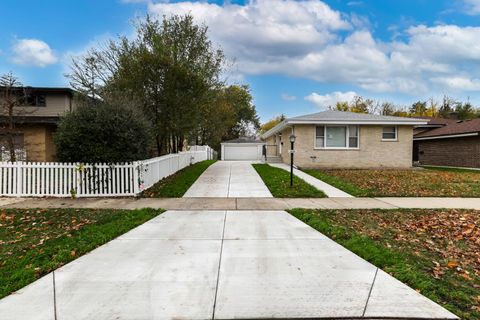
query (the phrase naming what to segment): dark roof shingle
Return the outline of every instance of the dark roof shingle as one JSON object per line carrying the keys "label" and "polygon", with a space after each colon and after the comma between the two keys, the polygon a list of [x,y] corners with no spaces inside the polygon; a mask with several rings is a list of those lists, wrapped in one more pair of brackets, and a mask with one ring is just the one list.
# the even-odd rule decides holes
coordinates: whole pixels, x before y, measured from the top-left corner
{"label": "dark roof shingle", "polygon": [[422,132],[415,135],[414,138],[431,137],[443,136],[448,135],[453,135],[471,133],[480,132],[480,119],[472,119],[468,120],[459,121],[461,120],[453,121],[448,121],[446,125],[442,127]]}

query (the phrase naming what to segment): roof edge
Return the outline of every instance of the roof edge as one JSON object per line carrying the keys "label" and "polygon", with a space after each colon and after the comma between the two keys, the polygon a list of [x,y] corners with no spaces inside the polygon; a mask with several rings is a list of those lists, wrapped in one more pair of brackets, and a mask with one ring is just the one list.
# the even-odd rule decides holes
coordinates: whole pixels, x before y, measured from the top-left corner
{"label": "roof edge", "polygon": [[302,124],[315,124],[319,125],[323,124],[327,125],[330,124],[334,125],[338,124],[353,125],[402,125],[413,126],[424,125],[428,123],[428,121],[422,119],[412,118],[405,118],[405,120],[401,119],[397,120],[388,120],[390,119],[382,120],[318,120],[304,120],[286,119],[260,136],[263,140],[282,130],[289,125]]}
{"label": "roof edge", "polygon": [[415,138],[414,136],[413,140],[415,141],[430,140],[442,139],[453,138],[457,138],[475,136],[479,136],[480,134],[479,132],[471,132],[467,133],[449,134],[448,134],[432,136],[428,136]]}

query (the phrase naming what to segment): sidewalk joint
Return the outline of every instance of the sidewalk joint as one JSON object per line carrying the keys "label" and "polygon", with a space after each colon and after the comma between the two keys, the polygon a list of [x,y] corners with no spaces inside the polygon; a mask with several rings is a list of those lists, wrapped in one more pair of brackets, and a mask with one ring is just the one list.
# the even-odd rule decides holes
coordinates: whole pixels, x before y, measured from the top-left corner
{"label": "sidewalk joint", "polygon": [[366,302],[362,315],[362,318],[366,316],[365,315],[369,301],[371,295],[375,282],[378,272],[379,268],[377,266],[375,273],[374,278],[372,282]]}
{"label": "sidewalk joint", "polygon": [[229,178],[228,182],[227,197],[228,198],[230,197],[230,193],[231,181],[232,171],[232,167],[230,164],[229,171]]}
{"label": "sidewalk joint", "polygon": [[52,271],[53,290],[53,299],[54,315],[54,319],[57,320],[57,310],[56,293],[56,286],[55,275],[55,271]]}
{"label": "sidewalk joint", "polygon": [[376,197],[374,198],[372,198],[378,201],[382,202],[388,205],[395,207],[395,209],[402,209],[402,207],[395,205],[384,200]]}
{"label": "sidewalk joint", "polygon": [[215,319],[215,311],[216,307],[218,290],[219,284],[220,271],[222,258],[223,248],[224,240],[225,228],[227,215],[227,211],[225,211],[224,217],[224,221],[222,235],[220,253],[218,267],[217,274],[217,278],[215,292],[213,308],[212,315],[212,320]]}

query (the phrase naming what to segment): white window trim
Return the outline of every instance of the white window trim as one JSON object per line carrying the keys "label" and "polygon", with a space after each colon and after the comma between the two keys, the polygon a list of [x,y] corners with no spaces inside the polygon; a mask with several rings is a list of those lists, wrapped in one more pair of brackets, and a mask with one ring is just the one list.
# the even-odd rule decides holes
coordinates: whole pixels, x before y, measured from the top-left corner
{"label": "white window trim", "polygon": [[[390,142],[394,142],[398,141],[398,126],[394,125],[396,126],[382,126],[382,130],[381,137],[382,137],[381,141]],[[383,131],[384,127],[394,127],[395,129],[395,138],[393,139],[384,139],[383,136]]]}
{"label": "white window trim", "polygon": [[[360,126],[358,125],[354,125],[358,127],[357,139],[357,147],[353,148],[349,148],[349,128],[350,124],[342,125],[337,125],[317,124],[319,125],[314,125],[314,146],[313,150],[359,150],[360,148]],[[346,147],[327,147],[326,144],[326,133],[327,127],[346,127]],[[316,144],[317,135],[316,134],[316,128],[320,126],[324,126],[324,146],[322,147],[317,147]]]}

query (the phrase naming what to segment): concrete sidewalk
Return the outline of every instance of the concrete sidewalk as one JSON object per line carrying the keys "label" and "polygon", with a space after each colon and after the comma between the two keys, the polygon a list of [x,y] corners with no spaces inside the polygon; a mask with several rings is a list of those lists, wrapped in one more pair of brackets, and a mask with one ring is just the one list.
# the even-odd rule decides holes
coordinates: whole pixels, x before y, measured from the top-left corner
{"label": "concrete sidewalk", "polygon": [[202,174],[183,196],[187,198],[196,197],[223,197],[227,198],[248,197],[273,197],[261,178],[252,166],[253,161],[218,161],[205,170]]}
{"label": "concrete sidewalk", "polygon": [[[300,170],[294,168],[293,171],[294,175],[300,178],[309,184],[321,191],[324,192],[327,197],[353,197],[353,196],[337,188],[318,179]],[[271,163],[270,166],[276,167],[290,172],[290,168],[287,164],[281,163]]]}
{"label": "concrete sidewalk", "polygon": [[454,315],[287,213],[283,211],[169,211],[83,256],[0,301],[0,319],[5,320],[37,319],[42,320],[67,319],[77,320],[92,319],[327,319],[385,319],[458,319]]}
{"label": "concrete sidewalk", "polygon": [[0,208],[75,208],[120,209],[159,208],[170,210],[283,210],[295,208],[328,209],[383,209],[414,208],[437,209],[441,208],[452,209],[471,209],[480,210],[480,198],[143,198],[139,199],[127,198],[87,198],[75,199],[53,198],[0,198]]}

